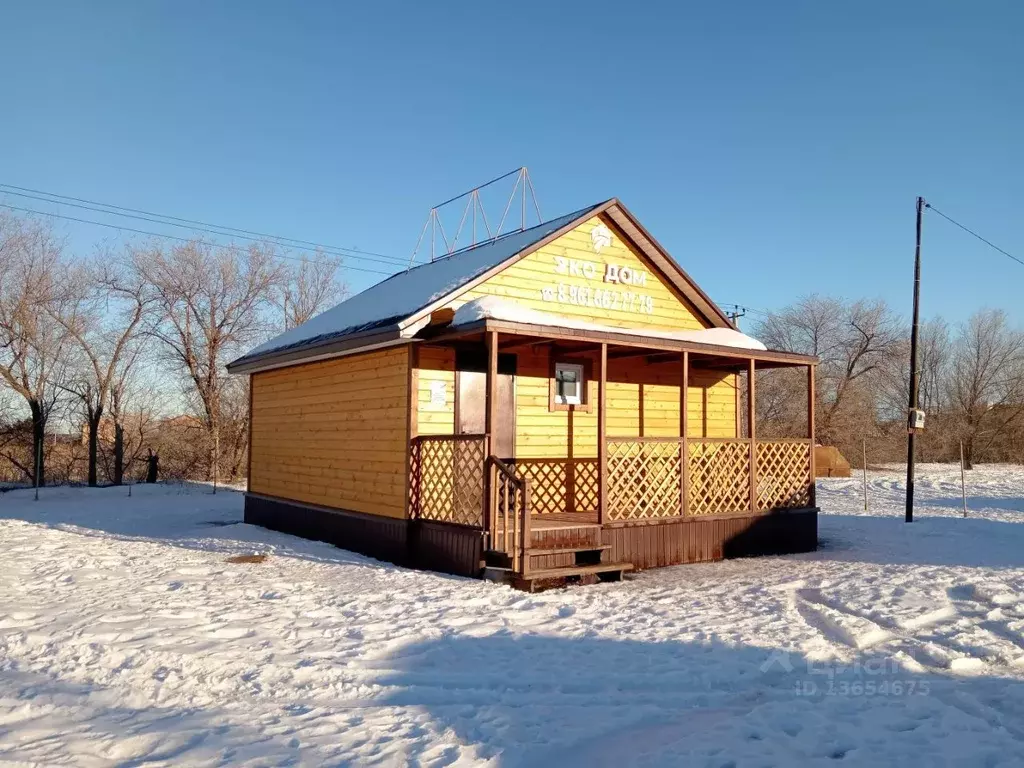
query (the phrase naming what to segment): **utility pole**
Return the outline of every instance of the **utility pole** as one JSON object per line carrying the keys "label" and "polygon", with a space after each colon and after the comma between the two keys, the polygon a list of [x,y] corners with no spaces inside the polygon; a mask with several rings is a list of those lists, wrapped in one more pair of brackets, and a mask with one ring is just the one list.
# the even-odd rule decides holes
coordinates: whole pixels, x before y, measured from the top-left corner
{"label": "utility pole", "polygon": [[908,447],[905,522],[913,522],[913,511],[915,468],[915,438],[916,428],[913,422],[919,403],[918,335],[919,329],[919,308],[921,273],[921,247],[923,210],[926,204],[922,197],[918,197],[916,208],[916,236],[911,346],[909,402],[908,417]]}
{"label": "utility pole", "polygon": [[746,316],[746,308],[738,305],[731,305],[735,309],[726,312],[727,315],[737,328],[739,328],[739,318]]}

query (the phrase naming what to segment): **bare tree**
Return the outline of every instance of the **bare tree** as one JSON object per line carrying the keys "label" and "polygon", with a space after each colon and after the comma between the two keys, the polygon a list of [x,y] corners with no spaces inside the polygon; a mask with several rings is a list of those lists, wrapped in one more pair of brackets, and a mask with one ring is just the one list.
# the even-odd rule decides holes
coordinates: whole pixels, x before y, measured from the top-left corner
{"label": "bare tree", "polygon": [[[946,408],[947,386],[951,356],[951,344],[949,326],[940,316],[924,322],[920,325],[918,344],[919,398],[920,407],[930,415],[940,413]],[[880,408],[885,418],[905,423],[909,398],[910,376],[909,366],[910,344],[909,337],[900,340],[892,355],[880,367],[879,394]]]}
{"label": "bare tree", "polygon": [[68,369],[69,338],[65,329],[53,319],[49,308],[55,293],[54,277],[61,267],[61,246],[50,228],[33,220],[0,215],[0,380],[24,400],[31,414],[33,445],[31,467],[20,467],[30,479],[43,486],[45,479],[45,435],[47,423],[60,398]]}
{"label": "bare tree", "polygon": [[849,444],[853,435],[876,420],[876,403],[870,391],[870,382],[877,377],[879,371],[897,352],[903,331],[897,318],[883,301],[861,300],[850,302],[834,298],[811,295],[763,320],[755,330],[755,334],[770,347],[819,356],[820,360],[817,381],[818,416],[816,424],[816,439],[825,444]]}
{"label": "bare tree", "polygon": [[[83,359],[82,373],[71,383],[70,388],[82,404],[88,432],[88,460],[87,481],[89,486],[97,486],[100,427],[110,400],[122,388],[139,352],[138,339],[142,324],[155,300],[154,293],[138,270],[129,250],[123,259],[105,253],[92,264],[73,265],[65,271],[53,302],[49,305],[53,318],[67,331]],[[123,424],[114,419],[115,441],[123,437]],[[114,482],[120,485],[121,469],[115,460]]]}
{"label": "bare tree", "polygon": [[279,300],[283,311],[285,330],[296,327],[333,305],[341,301],[347,293],[347,287],[337,279],[341,261],[318,251],[312,258],[302,257],[297,264],[284,271]]}
{"label": "bare tree", "polygon": [[227,447],[225,453],[228,460],[228,476],[232,481],[236,481],[243,476],[249,449],[249,376],[233,376],[226,381],[222,409],[222,434]]}
{"label": "bare tree", "polygon": [[200,412],[208,441],[210,478],[216,482],[219,478],[220,434],[224,375],[221,370],[227,361],[271,328],[266,313],[282,280],[283,272],[271,245],[253,244],[247,248],[215,247],[199,243],[190,243],[167,251],[157,248],[136,255],[136,265],[155,293],[160,313],[150,332],[162,342],[169,361],[183,373]]}
{"label": "bare tree", "polygon": [[100,452],[107,478],[116,485],[122,485],[126,474],[131,476],[135,468],[143,463],[149,449],[156,445],[158,438],[159,413],[165,404],[165,398],[154,385],[138,375],[138,366],[133,359],[118,376],[111,387],[109,413],[114,426],[114,440],[112,444],[101,445]]}
{"label": "bare tree", "polygon": [[1001,310],[981,310],[960,327],[954,346],[949,391],[951,405],[957,415],[964,444],[966,466],[971,469],[979,451],[1003,436],[1011,425],[1019,423],[1024,415],[1024,333],[1008,326],[1006,314]]}

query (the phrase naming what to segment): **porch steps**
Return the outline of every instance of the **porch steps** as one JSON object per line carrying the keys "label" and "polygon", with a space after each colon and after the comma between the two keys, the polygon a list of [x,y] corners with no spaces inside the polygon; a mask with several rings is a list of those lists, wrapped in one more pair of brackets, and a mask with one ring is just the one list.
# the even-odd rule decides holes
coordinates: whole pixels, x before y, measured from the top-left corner
{"label": "porch steps", "polygon": [[568,554],[582,552],[590,552],[603,551],[611,549],[613,545],[603,545],[594,546],[586,545],[571,547],[549,548],[540,548],[536,547],[528,549],[527,553],[532,556]]}
{"label": "porch steps", "polygon": [[534,593],[543,589],[565,586],[570,583],[590,583],[589,580],[600,581],[621,581],[625,572],[633,569],[632,563],[599,563],[588,565],[565,566],[556,568],[542,569],[529,572],[526,577],[521,577],[510,569],[490,566],[484,568],[482,577],[487,580],[510,584],[514,588]]}
{"label": "porch steps", "polygon": [[[562,567],[596,565],[602,562],[604,552],[611,549],[611,545],[597,544],[586,542],[578,542],[553,546],[538,546],[534,546],[526,550],[526,555],[529,559],[530,570],[548,570]],[[508,553],[492,550],[485,552],[485,566],[500,569],[511,569],[512,560]]]}
{"label": "porch steps", "polygon": [[511,560],[505,552],[486,552],[486,566],[483,573],[485,579],[506,582],[516,588],[531,592],[541,589],[562,586],[571,583],[590,583],[594,581],[620,581],[625,572],[632,569],[633,565],[627,562],[613,563],[603,562],[605,552],[611,549],[611,545],[584,540],[567,543],[549,540],[541,542],[533,541],[534,546],[525,551],[530,564],[525,577],[511,570]]}
{"label": "porch steps", "polygon": [[553,579],[563,579],[569,577],[592,575],[608,575],[616,577],[608,580],[620,580],[623,573],[633,569],[632,563],[602,563],[594,565],[575,566],[533,571],[529,573],[526,580],[531,581],[539,581]]}

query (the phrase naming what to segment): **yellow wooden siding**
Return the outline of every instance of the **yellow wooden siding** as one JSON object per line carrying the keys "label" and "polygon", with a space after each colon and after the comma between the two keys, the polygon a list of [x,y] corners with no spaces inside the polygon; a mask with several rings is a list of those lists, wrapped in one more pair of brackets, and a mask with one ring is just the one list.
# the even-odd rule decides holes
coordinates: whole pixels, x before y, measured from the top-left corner
{"label": "yellow wooden siding", "polygon": [[[550,362],[546,349],[540,349],[530,354],[519,353],[516,383],[516,456],[520,458],[597,457],[597,381],[588,382],[588,394],[593,410],[549,411]],[[675,365],[646,365],[633,358],[617,362],[610,360],[607,399],[607,433],[609,437],[662,436],[679,436],[679,368]],[[690,385],[687,399],[688,413],[688,432],[690,437],[734,437],[736,430],[736,375],[693,369],[690,374]]]}
{"label": "yellow wooden siding", "polygon": [[252,376],[252,451],[250,491],[324,506],[392,517],[405,517],[408,398],[408,349],[403,347],[257,373]]}
{"label": "yellow wooden siding", "polygon": [[[675,330],[707,328],[693,307],[650,265],[646,263],[608,221],[593,217],[548,245],[529,255],[449,303],[449,307],[456,308],[466,302],[485,296],[497,296],[537,310],[622,328]],[[604,275],[607,264],[645,273],[645,284],[641,286],[605,282]],[[563,274],[556,271],[560,259],[595,265],[593,277]],[[595,253],[590,231],[603,223],[613,233],[612,244]],[[579,289],[584,287],[587,306],[582,306],[570,301],[545,300],[543,291],[547,287],[557,298],[560,283],[565,284],[564,295],[580,297]],[[593,307],[593,298],[605,296],[611,290],[612,307]],[[640,311],[641,297],[651,299],[651,312]]]}
{"label": "yellow wooden siding", "polygon": [[[590,411],[549,411],[550,361],[546,348],[517,354],[515,451],[518,458],[584,458],[597,456],[597,382],[590,380],[588,394],[594,408]],[[607,432],[610,437],[661,436],[679,436],[678,365],[646,365],[632,358],[609,363]],[[688,398],[688,430],[691,437],[734,437],[736,433],[736,375],[695,369],[691,371]],[[420,434],[454,434],[454,354],[449,350],[425,347],[420,349],[417,422]],[[431,405],[428,380],[448,381],[446,406]],[[643,416],[643,430],[641,434],[641,412]]]}
{"label": "yellow wooden siding", "polygon": [[[455,353],[453,349],[434,347],[421,347],[418,352],[418,361],[416,375],[417,408],[416,419],[416,435],[449,435],[454,433],[455,373]],[[445,393],[445,405],[432,402],[432,383],[443,382]]]}

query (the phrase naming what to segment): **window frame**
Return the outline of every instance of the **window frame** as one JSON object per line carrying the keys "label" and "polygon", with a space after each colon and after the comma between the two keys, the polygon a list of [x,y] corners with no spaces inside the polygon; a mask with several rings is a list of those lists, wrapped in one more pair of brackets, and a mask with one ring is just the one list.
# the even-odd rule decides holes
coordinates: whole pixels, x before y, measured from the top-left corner
{"label": "window frame", "polygon": [[[562,357],[552,354],[550,363],[549,386],[549,411],[571,411],[592,412],[592,403],[589,394],[593,378],[592,373],[593,368],[591,360],[587,358],[569,357]],[[558,392],[557,372],[559,368],[571,366],[578,370],[580,376],[579,403],[562,402]]]}

